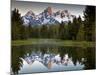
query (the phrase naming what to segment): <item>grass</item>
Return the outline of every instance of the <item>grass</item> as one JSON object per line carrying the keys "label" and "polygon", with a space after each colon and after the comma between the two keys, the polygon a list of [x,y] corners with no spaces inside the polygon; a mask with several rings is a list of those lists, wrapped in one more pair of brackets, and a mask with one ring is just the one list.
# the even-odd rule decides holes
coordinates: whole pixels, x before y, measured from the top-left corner
{"label": "grass", "polygon": [[25,45],[31,45],[34,44],[32,45],[39,44],[48,44],[62,46],[72,46],[85,47],[95,47],[95,42],[79,41],[67,40],[51,39],[29,39],[25,40],[15,40],[11,42],[12,44],[12,46],[16,46]]}

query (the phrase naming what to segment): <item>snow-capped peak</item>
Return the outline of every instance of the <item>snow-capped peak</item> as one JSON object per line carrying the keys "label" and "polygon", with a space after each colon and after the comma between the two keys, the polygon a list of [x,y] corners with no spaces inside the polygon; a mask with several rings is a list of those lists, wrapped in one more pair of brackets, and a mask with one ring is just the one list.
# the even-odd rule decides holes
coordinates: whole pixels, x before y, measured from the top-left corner
{"label": "snow-capped peak", "polygon": [[52,7],[47,7],[44,11],[37,15],[34,14],[32,10],[31,12],[31,10],[26,13],[22,18],[24,23],[24,25],[29,25],[29,24],[33,25],[37,25],[48,24],[56,24],[61,22],[62,21],[67,21],[72,20],[75,16],[71,14],[68,10],[58,10],[57,12],[53,12]]}

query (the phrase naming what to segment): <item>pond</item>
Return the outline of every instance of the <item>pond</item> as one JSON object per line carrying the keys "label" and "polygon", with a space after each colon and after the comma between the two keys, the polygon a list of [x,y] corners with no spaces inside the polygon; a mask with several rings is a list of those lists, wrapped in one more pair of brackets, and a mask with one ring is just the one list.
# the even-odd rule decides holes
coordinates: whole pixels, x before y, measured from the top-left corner
{"label": "pond", "polygon": [[96,50],[95,52],[95,47],[81,47],[65,46],[61,46],[51,45],[45,44],[47,45],[26,45],[16,46],[12,46],[11,55],[11,70],[12,74],[22,74],[35,73],[48,72],[52,72],[69,71],[80,70],[95,69],[96,67],[95,56]]}

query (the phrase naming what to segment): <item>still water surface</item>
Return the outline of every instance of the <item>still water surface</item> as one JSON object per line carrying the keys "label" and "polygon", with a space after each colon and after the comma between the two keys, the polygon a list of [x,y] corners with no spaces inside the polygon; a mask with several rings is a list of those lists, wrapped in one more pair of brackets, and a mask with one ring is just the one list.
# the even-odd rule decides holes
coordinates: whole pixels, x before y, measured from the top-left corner
{"label": "still water surface", "polygon": [[13,74],[21,74],[30,73],[47,72],[52,72],[65,71],[82,70],[91,69],[95,69],[95,48],[93,47],[89,47],[85,48],[81,47],[73,47],[63,46],[47,45],[24,45],[26,46],[22,45],[24,46],[12,46],[12,52],[11,65],[11,69]]}

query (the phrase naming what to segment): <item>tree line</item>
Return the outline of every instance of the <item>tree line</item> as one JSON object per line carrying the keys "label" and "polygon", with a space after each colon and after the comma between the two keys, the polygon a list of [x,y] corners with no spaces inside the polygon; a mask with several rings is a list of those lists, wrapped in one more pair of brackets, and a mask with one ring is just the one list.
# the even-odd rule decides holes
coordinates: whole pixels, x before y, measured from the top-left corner
{"label": "tree line", "polygon": [[42,25],[34,25],[34,26],[30,24],[30,25],[27,26],[23,25],[23,23],[21,15],[19,12],[19,10],[15,8],[16,9],[12,10],[11,19],[11,34],[12,40],[17,40],[21,39],[20,40],[32,38],[46,38],[57,39],[66,40],[70,40],[85,41],[83,40],[90,41],[95,41],[96,35],[95,29],[96,27],[95,21],[96,17],[95,19],[96,12],[95,14],[96,8],[95,6],[86,6],[85,11],[83,11],[84,15],[84,20],[81,20],[83,19],[79,16],[80,17],[75,17],[74,16],[73,21],[69,21],[66,23],[62,21],[62,22],[58,24],[46,25],[48,24]]}

